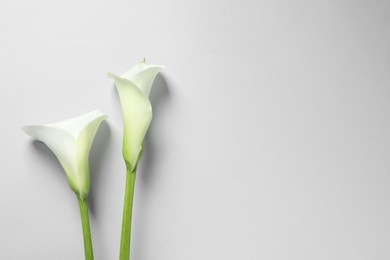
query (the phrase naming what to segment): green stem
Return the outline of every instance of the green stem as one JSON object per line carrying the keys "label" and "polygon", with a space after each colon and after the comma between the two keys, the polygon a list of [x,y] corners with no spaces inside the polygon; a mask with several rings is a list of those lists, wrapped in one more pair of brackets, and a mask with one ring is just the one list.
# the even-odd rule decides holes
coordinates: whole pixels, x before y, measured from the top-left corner
{"label": "green stem", "polygon": [[123,213],[122,224],[121,242],[120,247],[120,260],[130,260],[130,247],[131,231],[132,211],[134,191],[135,183],[136,169],[130,172],[127,168],[126,178],[126,182],[125,197]]}
{"label": "green stem", "polygon": [[80,209],[82,224],[84,242],[85,258],[87,260],[93,260],[94,258],[93,254],[92,241],[90,229],[89,217],[88,210],[88,204],[87,199],[82,199],[78,198]]}

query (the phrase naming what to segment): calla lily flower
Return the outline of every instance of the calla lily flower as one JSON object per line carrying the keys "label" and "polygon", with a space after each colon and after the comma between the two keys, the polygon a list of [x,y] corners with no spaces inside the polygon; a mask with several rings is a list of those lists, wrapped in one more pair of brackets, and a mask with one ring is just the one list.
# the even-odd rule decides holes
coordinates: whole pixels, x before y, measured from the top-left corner
{"label": "calla lily flower", "polygon": [[119,76],[112,74],[108,76],[114,79],[119,94],[124,120],[123,155],[127,167],[125,198],[123,213],[120,252],[120,260],[130,260],[130,243],[131,231],[132,209],[135,180],[137,166],[142,157],[143,145],[144,139],[152,119],[152,107],[149,98],[149,94],[153,83],[156,76],[164,67],[160,65],[147,65],[145,60],[135,65]]}
{"label": "calla lily flower", "polygon": [[114,79],[119,94],[124,120],[124,122],[123,156],[129,171],[133,171],[142,157],[143,141],[152,119],[152,107],[149,98],[149,94],[156,75],[165,67],[160,65],[147,65],[144,59],[142,62],[138,63],[119,76],[109,73],[108,76]]}
{"label": "calla lily flower", "polygon": [[106,117],[104,114],[97,110],[91,112],[71,119],[56,123],[43,125],[34,125],[26,126],[22,128],[25,132],[33,138],[46,144],[56,156],[65,171],[70,187],[76,194],[78,198],[85,200],[88,196],[90,185],[89,154],[94,138],[100,124]]}
{"label": "calla lily flower", "polygon": [[43,125],[34,125],[22,127],[24,131],[33,138],[46,144],[56,156],[64,169],[70,186],[75,193],[78,199],[80,210],[84,240],[85,260],[94,260],[93,252],[92,239],[90,229],[88,209],[88,203],[87,199],[90,187],[89,153],[96,133],[101,123],[107,117],[97,109],[89,113],[67,120],[56,123]]}

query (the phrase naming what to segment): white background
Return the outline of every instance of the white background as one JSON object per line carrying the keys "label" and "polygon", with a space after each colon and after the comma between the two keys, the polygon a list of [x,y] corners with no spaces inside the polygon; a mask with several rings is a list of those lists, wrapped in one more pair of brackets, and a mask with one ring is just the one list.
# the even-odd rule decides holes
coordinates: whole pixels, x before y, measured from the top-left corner
{"label": "white background", "polygon": [[77,201],[58,162],[43,144],[34,142],[19,128],[24,125],[57,122],[98,108],[110,117],[99,131],[91,153],[92,187],[90,195],[90,210],[95,260],[118,259],[121,220],[125,180],[125,166],[121,156],[122,122],[119,102],[113,82],[105,76],[107,72],[120,73],[145,57],[149,63],[163,64],[167,68],[156,80],[151,95],[154,111],[154,119],[147,137],[144,158],[138,172],[136,187],[132,239],[132,260],[239,260],[390,259],[390,2],[377,0],[281,1],[230,0],[194,1],[102,1],[4,0],[0,8],[0,94],[1,117],[0,230],[0,259],[66,260],[83,258],[82,232]]}

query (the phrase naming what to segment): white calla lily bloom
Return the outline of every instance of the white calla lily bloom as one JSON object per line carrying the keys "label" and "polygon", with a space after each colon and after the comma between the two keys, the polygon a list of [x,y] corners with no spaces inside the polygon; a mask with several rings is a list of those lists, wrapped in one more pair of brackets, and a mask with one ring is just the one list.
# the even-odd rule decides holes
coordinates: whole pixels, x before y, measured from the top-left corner
{"label": "white calla lily bloom", "polygon": [[25,132],[33,138],[46,144],[56,156],[64,169],[71,189],[76,193],[77,197],[83,200],[87,199],[90,187],[89,153],[95,136],[101,122],[107,118],[102,112],[96,110],[89,113],[67,120],[51,124],[26,126],[22,128]]}
{"label": "white calla lily bloom", "polygon": [[114,79],[119,95],[124,121],[123,146],[123,156],[126,163],[126,182],[125,197],[122,221],[121,243],[120,248],[120,260],[126,260],[130,259],[130,245],[131,231],[132,207],[134,194],[135,180],[137,166],[142,157],[144,139],[152,119],[152,107],[149,98],[149,94],[153,83],[156,76],[164,67],[160,65],[147,65],[145,60],[135,65],[119,76],[110,73],[108,76]]}
{"label": "white calla lily bloom", "polygon": [[128,170],[133,171],[142,157],[143,142],[152,119],[152,107],[149,98],[149,94],[156,75],[165,67],[160,65],[147,65],[144,59],[142,62],[138,63],[119,76],[109,73],[108,76],[114,79],[119,94],[124,121],[123,157],[124,157]]}

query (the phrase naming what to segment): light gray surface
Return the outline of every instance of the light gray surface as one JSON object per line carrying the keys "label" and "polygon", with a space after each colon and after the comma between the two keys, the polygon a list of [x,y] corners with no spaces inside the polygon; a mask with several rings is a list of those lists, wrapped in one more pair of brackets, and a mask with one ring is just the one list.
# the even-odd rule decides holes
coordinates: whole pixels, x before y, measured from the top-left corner
{"label": "light gray surface", "polygon": [[154,119],[147,138],[145,155],[138,175],[135,198],[132,244],[132,260],[241,260],[390,259],[390,50],[390,1],[177,1],[60,1],[2,0],[0,11],[0,99],[2,118],[0,154],[1,158],[0,191],[0,259],[20,259],[58,260],[83,259],[82,233],[77,202],[57,161],[44,145],[34,142],[18,128],[27,124],[56,122],[99,108],[110,117],[99,132],[91,156],[92,169],[91,222],[96,260],[118,259],[125,170],[121,154],[122,122],[119,101],[112,81],[105,76],[108,71],[120,73],[145,56],[150,63],[164,64],[167,68],[157,80],[152,91]]}

